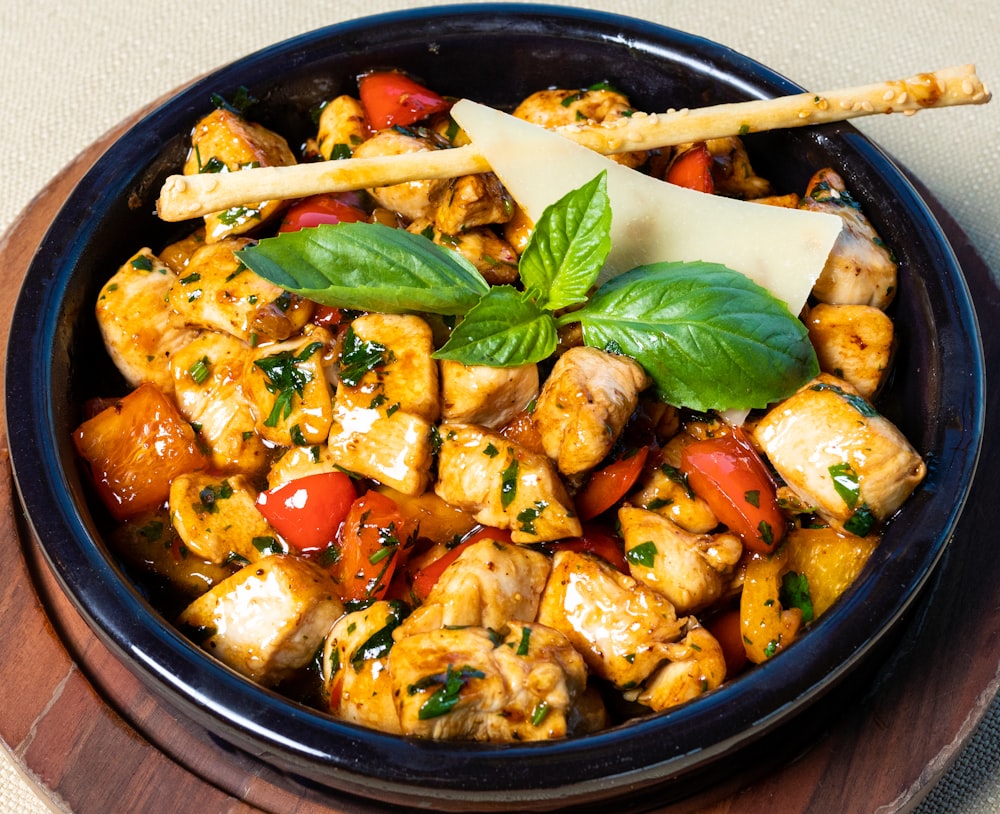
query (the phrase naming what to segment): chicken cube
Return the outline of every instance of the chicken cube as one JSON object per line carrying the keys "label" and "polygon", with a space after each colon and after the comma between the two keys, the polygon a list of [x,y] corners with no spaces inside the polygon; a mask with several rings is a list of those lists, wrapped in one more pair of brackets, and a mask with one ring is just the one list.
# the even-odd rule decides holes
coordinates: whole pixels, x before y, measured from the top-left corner
{"label": "chicken cube", "polygon": [[500,368],[481,365],[468,366],[452,360],[440,360],[441,397],[441,418],[444,422],[476,425],[498,430],[529,406],[538,397],[539,381],[537,366],[533,364],[515,367]]}
{"label": "chicken cube", "polygon": [[[425,179],[412,181],[367,190],[379,205],[393,212],[398,212],[407,222],[423,217],[431,217],[435,208],[432,200],[436,193],[448,183],[444,179]],[[446,141],[387,129],[378,132],[354,149],[354,158],[363,158],[406,154],[439,149],[448,146]]]}
{"label": "chicken cube", "polygon": [[626,557],[631,575],[670,600],[679,613],[692,613],[705,608],[723,596],[743,552],[742,542],[736,534],[692,534],[662,515],[638,507],[624,506],[618,510],[618,519],[625,545]]}
{"label": "chicken cube", "polygon": [[284,547],[278,542],[277,535],[256,507],[257,490],[245,476],[238,474],[221,480],[217,475],[193,473],[176,477],[171,483],[169,500],[170,518],[174,528],[187,548],[203,559],[218,564],[236,561],[251,563],[275,553],[284,553]]}
{"label": "chicken cube", "polygon": [[677,617],[674,607],[666,598],[594,556],[563,549],[555,553],[550,576],[542,595],[537,622],[563,632],[582,656],[593,673],[621,688],[639,685],[672,652],[673,645],[683,634],[686,621]]}
{"label": "chicken cube", "polygon": [[807,506],[814,506],[818,514],[833,525],[864,537],[875,523],[884,520],[894,513],[924,478],[927,466],[896,426],[881,415],[846,382],[828,374],[822,374],[770,410],[753,428],[753,439],[769,460],[779,475]]}
{"label": "chicken cube", "polygon": [[99,294],[95,310],[98,324],[108,354],[129,385],[135,387],[144,382],[151,382],[167,395],[172,395],[174,385],[169,366],[171,356],[197,336],[197,330],[173,324],[165,298],[178,277],[148,249],[144,247],[123,264],[104,286]]}
{"label": "chicken cube", "polygon": [[540,598],[548,577],[550,568],[549,559],[542,553],[516,545],[509,545],[485,538],[469,546],[445,569],[424,601],[402,624],[395,634],[397,639],[416,633],[445,627],[474,626],[499,630],[512,621],[531,621],[535,619]]}
{"label": "chicken cube", "polygon": [[229,666],[259,684],[272,687],[290,676],[312,660],[336,620],[343,615],[343,605],[337,597],[337,588],[331,577],[319,566],[293,555],[268,556],[245,567],[192,602],[179,616],[178,623],[200,646]]}
{"label": "chicken cube", "polygon": [[709,631],[701,627],[693,627],[683,639],[672,646],[668,654],[666,663],[659,667],[640,689],[626,693],[626,698],[633,700],[656,711],[660,711],[682,704],[720,686],[726,677],[726,665],[722,647]]}
{"label": "chicken cube", "polygon": [[506,223],[513,215],[513,199],[494,173],[488,172],[449,179],[435,191],[431,201],[434,206],[432,217],[435,227],[445,234],[457,236],[477,227]]}
{"label": "chicken cube", "polygon": [[805,323],[809,332],[809,337],[816,351],[821,370],[846,380],[866,399],[871,400],[879,390],[889,370],[894,348],[894,328],[892,320],[881,309],[868,305],[835,305],[820,303],[809,310]]}
{"label": "chicken cube", "polygon": [[[291,165],[297,162],[284,137],[258,124],[250,122],[234,111],[221,107],[199,120],[192,133],[192,146],[183,169],[184,175],[238,171],[246,167]],[[228,236],[249,232],[271,219],[285,208],[285,201],[275,200],[231,208],[204,216],[206,241],[215,242]]]}
{"label": "chicken cube", "polygon": [[270,452],[256,431],[254,414],[242,386],[243,375],[250,348],[232,335],[215,331],[204,331],[172,356],[171,366],[174,382],[174,398],[182,415],[198,429],[198,437],[208,448],[215,468],[221,472],[261,473],[268,467]]}
{"label": "chicken cube", "polygon": [[515,250],[508,242],[486,227],[473,228],[462,232],[448,233],[443,231],[426,218],[419,218],[411,223],[406,229],[413,233],[423,235],[438,245],[454,250],[471,262],[490,285],[512,284],[519,279],[518,256]]}
{"label": "chicken cube", "polygon": [[628,499],[630,504],[652,511],[670,520],[689,533],[704,534],[713,530],[720,523],[709,506],[702,498],[694,494],[687,485],[678,467],[665,462],[660,465],[644,471]]}
{"label": "chicken cube", "polygon": [[802,209],[836,214],[844,220],[844,226],[812,291],[813,295],[822,302],[833,304],[863,304],[885,309],[895,296],[897,277],[897,264],[856,202],[848,193],[843,179],[831,169],[823,169],[813,176],[799,205]]}
{"label": "chicken cube", "polygon": [[282,453],[272,464],[267,474],[268,489],[274,489],[286,483],[309,475],[339,471],[340,469],[327,445],[323,443],[306,446],[296,446],[285,449]]}
{"label": "chicken cube", "polygon": [[395,643],[388,656],[402,733],[425,738],[488,741],[528,741],[561,738],[570,734],[566,719],[573,715],[575,701],[586,687],[586,669],[582,658],[560,632],[535,624],[522,623],[512,627],[505,638],[497,642],[497,632],[477,627],[436,630],[409,636]]}
{"label": "chicken cube", "polygon": [[368,138],[369,130],[365,111],[359,100],[347,95],[341,95],[329,101],[323,106],[319,119],[316,140],[316,145],[319,153],[325,160],[350,158],[356,148]]}
{"label": "chicken cube", "polygon": [[581,536],[581,525],[566,489],[548,457],[530,451],[498,434],[473,425],[443,424],[439,429],[441,444],[438,461],[438,478],[433,490],[445,501],[472,514],[482,525],[511,530],[511,540],[516,543],[532,543]]}
{"label": "chicken cube", "polygon": [[580,474],[594,467],[607,456],[637,404],[640,391],[649,385],[649,379],[642,367],[632,359],[585,346],[571,348],[561,355],[541,390],[533,416],[546,452],[564,475]]}
{"label": "chicken cube", "polygon": [[227,332],[250,345],[265,341],[281,341],[300,331],[310,319],[314,306],[296,295],[291,295],[251,271],[241,263],[234,253],[249,243],[246,238],[232,238],[216,243],[206,244],[192,255],[184,275],[179,277],[170,288],[169,299],[175,325]]}

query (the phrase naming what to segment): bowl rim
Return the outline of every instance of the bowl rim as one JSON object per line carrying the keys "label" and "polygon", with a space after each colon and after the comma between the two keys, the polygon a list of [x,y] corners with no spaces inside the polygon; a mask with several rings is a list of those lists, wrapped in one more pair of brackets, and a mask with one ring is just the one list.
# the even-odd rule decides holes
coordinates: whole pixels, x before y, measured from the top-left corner
{"label": "bowl rim", "polygon": [[[336,721],[245,680],[205,654],[157,616],[119,568],[89,541],[94,524],[76,509],[73,486],[62,471],[66,442],[53,444],[56,401],[62,390],[51,369],[67,283],[94,227],[88,215],[133,186],[136,172],[120,165],[121,144],[132,142],[130,153],[157,149],[157,128],[181,115],[192,121],[216,87],[235,87],[266,64],[293,58],[327,40],[383,26],[428,27],[456,17],[471,27],[499,14],[513,24],[576,25],[602,32],[610,41],[615,31],[660,55],[701,61],[690,55],[696,50],[731,74],[753,75],[740,86],[750,96],[801,91],[800,87],[765,66],[722,45],[674,29],[617,14],[541,4],[491,3],[436,6],[374,15],[326,26],[253,52],[195,81],[150,111],[112,145],[79,182],[39,246],[20,290],[9,336],[31,336],[31,342],[7,347],[5,419],[14,479],[30,525],[60,585],[97,635],[134,672],[153,681],[155,692],[196,720],[210,720],[211,728],[233,744],[310,777],[326,776],[354,791],[412,795],[415,789],[432,799],[482,802],[551,799],[597,794],[684,774],[771,730],[798,708],[823,696],[871,651],[914,601],[946,549],[972,482],[985,418],[984,365],[975,312],[959,263],[924,202],[905,176],[879,148],[846,125],[834,133],[897,187],[905,210],[933,240],[965,340],[961,350],[967,369],[946,373],[967,387],[951,406],[963,425],[961,445],[949,461],[936,461],[935,482],[953,486],[951,510],[927,555],[913,563],[906,591],[892,602],[873,608],[864,590],[855,590],[814,625],[795,645],[796,659],[770,661],[694,703],[629,725],[552,744],[459,744],[409,740]],[[708,745],[676,735],[728,714],[725,736]],[[829,657],[821,631],[849,629],[854,648],[845,659]],[[529,776],[501,769],[538,758],[540,749],[558,757],[542,773]],[[461,779],[429,775],[427,770],[445,756],[460,760],[469,774]],[[314,747],[321,735],[333,736],[354,755],[349,761]],[[729,699],[740,690],[760,699],[733,715]],[[400,771],[369,780],[364,765],[401,766]],[[566,767],[589,766],[593,775],[567,784]],[[286,732],[297,726],[311,733],[307,743],[288,739]],[[662,748],[663,759],[649,761],[650,747]],[[646,756],[635,754],[639,741]]]}

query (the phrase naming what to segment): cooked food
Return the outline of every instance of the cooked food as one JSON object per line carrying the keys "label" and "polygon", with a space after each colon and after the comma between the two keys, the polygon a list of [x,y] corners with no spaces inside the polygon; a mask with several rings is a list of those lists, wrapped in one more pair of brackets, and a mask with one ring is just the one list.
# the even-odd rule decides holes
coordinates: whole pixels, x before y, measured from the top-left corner
{"label": "cooked food", "polygon": [[[110,542],[140,579],[155,580],[165,614],[209,653],[248,678],[352,723],[421,738],[503,741],[566,738],[690,702],[768,658],[794,658],[794,641],[852,585],[878,544],[880,532],[926,475],[922,456],[874,405],[896,343],[889,306],[896,282],[893,256],[833,169],[820,167],[806,190],[779,190],[755,172],[747,143],[718,123],[736,111],[708,113],[709,132],[670,141],[671,120],[636,113],[626,94],[607,86],[539,90],[500,125],[510,158],[526,120],[557,128],[584,143],[598,135],[618,163],[599,157],[593,174],[536,208],[544,182],[483,163],[495,151],[451,120],[452,101],[395,71],[363,76],[358,94],[330,98],[300,156],[245,112],[228,107],[197,122],[185,171],[194,190],[205,172],[252,176],[264,164],[321,175],[339,163],[350,169],[352,192],[294,197],[256,186],[253,198],[200,213],[190,236],[167,246],[139,249],[105,284],[95,309],[106,347],[132,393],[94,403],[72,439],[117,529]],[[718,195],[732,221],[769,223],[759,240],[793,223],[810,223],[835,251],[809,254],[819,282],[809,295],[785,272],[745,273],[722,262],[654,255],[636,268],[611,267],[621,172],[657,187],[682,188],[692,216]],[[713,630],[733,618],[742,638],[735,659]],[[642,199],[624,214],[634,242]],[[384,174],[398,157],[411,168],[402,176]],[[844,118],[846,108],[829,104],[814,112]],[[959,96],[943,76],[940,93]]]}

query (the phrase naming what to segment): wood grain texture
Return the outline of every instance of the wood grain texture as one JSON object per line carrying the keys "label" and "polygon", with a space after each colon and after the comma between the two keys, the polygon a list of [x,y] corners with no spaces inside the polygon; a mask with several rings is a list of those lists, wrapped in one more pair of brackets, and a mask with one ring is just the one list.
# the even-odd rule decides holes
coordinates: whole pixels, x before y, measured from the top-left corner
{"label": "wood grain texture", "polygon": [[[225,745],[165,706],[95,637],[57,585],[20,512],[7,459],[6,434],[0,433],[0,567],[5,578],[0,582],[0,681],[5,698],[0,710],[0,735],[27,774],[46,790],[53,802],[78,814],[109,811],[198,813],[267,811],[366,814],[386,807],[337,795],[291,777]],[[653,797],[635,802],[631,810],[757,814],[819,814],[832,811],[906,811],[913,807],[952,762],[986,710],[998,689],[1000,558],[994,557],[987,512],[1000,472],[1000,405],[996,386],[988,394],[987,435],[977,480],[952,544],[932,584],[911,614],[891,652],[851,685],[819,702],[808,723],[778,734],[786,747],[777,766],[762,754],[747,759],[746,770],[720,779],[713,788],[663,810]],[[115,131],[87,150],[39,195],[0,243],[0,341],[4,348],[18,285],[49,222],[80,176],[115,137]],[[935,206],[968,277],[982,325],[992,326],[1000,319],[1000,288],[952,218]],[[987,329],[984,339],[990,370],[1000,369],[1000,332]]]}

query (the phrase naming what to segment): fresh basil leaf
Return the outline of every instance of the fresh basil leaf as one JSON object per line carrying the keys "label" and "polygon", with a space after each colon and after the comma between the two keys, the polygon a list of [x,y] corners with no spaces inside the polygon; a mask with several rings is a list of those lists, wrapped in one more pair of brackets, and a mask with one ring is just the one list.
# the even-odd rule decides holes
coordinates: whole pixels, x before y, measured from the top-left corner
{"label": "fresh basil leaf", "polygon": [[540,309],[537,305],[511,286],[494,286],[462,320],[454,329],[446,343],[432,355],[436,358],[453,360],[468,365],[486,365],[496,367],[508,367],[536,363],[545,359],[555,351],[558,338],[555,320],[552,315]]}
{"label": "fresh basil leaf", "polygon": [[818,364],[804,324],[790,313],[784,303],[745,276],[717,263],[660,263],[639,267],[604,284],[584,307],[559,319],[560,324],[580,320],[586,345],[603,349],[612,341],[642,365],[667,403],[699,410],[760,408],[787,396],[818,373]]}
{"label": "fresh basil leaf", "polygon": [[568,193],[554,204],[546,208],[536,224],[519,264],[520,277],[526,291],[536,298],[540,306],[553,311],[586,301],[589,291],[606,259],[611,247],[610,232],[612,215],[607,190],[607,175],[606,170],[583,186]]}
{"label": "fresh basil leaf", "polygon": [[284,289],[323,304],[345,308],[386,313],[428,312],[445,315],[465,314],[490,288],[472,264],[456,252],[436,245],[425,237],[381,224],[361,223],[338,223],[321,225],[264,239],[237,252],[238,258],[257,274]]}

